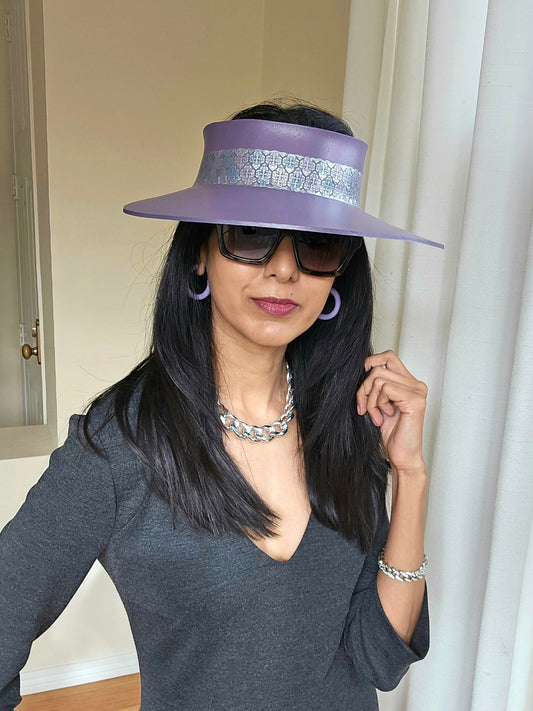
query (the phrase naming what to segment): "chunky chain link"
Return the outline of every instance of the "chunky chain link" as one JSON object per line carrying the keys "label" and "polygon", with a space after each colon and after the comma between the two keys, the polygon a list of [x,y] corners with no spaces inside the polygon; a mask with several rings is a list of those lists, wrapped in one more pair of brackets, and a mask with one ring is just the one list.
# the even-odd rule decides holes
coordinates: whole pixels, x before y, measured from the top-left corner
{"label": "chunky chain link", "polygon": [[288,424],[294,417],[294,406],[292,386],[292,378],[289,367],[287,362],[286,367],[287,372],[286,377],[288,384],[285,409],[279,420],[269,425],[258,426],[256,425],[249,425],[241,421],[228,411],[218,399],[219,414],[222,425],[228,430],[232,432],[242,439],[248,439],[253,442],[267,442],[278,436],[282,436],[287,432]]}
{"label": "chunky chain link", "polygon": [[385,549],[383,548],[378,559],[378,563],[379,569],[383,571],[387,576],[393,579],[404,582],[413,582],[416,580],[422,579],[426,574],[428,565],[428,556],[424,553],[423,564],[415,571],[404,571],[398,570],[384,562],[383,558]]}

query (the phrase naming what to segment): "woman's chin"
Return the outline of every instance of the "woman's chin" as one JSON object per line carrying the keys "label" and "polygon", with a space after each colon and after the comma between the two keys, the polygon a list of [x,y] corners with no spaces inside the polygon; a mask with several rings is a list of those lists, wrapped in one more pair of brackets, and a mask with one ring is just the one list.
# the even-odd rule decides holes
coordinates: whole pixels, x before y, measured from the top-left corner
{"label": "woman's chin", "polygon": [[295,328],[294,325],[289,326],[288,324],[282,325],[278,323],[267,323],[250,333],[250,339],[258,345],[269,347],[285,347],[309,328],[310,324],[304,327],[300,324],[300,328]]}

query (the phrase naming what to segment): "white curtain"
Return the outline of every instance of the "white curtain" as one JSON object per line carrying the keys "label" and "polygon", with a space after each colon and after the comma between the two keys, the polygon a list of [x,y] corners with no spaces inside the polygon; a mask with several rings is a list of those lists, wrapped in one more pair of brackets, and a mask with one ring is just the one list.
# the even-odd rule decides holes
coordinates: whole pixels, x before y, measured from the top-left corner
{"label": "white curtain", "polygon": [[[369,142],[365,208],[385,219],[446,245],[445,250],[374,239],[376,302],[375,349],[395,348],[410,370],[430,387],[424,451],[430,474],[425,547],[431,559],[428,580],[432,646],[426,660],[415,664],[395,692],[379,695],[383,711],[530,711],[533,707],[533,25],[533,2],[526,0],[402,0],[376,3],[383,10],[370,19],[363,0],[352,0],[344,116],[358,116],[361,97],[371,106],[368,135],[360,136]],[[369,31],[382,46],[378,90],[360,89],[357,79],[364,73]]]}

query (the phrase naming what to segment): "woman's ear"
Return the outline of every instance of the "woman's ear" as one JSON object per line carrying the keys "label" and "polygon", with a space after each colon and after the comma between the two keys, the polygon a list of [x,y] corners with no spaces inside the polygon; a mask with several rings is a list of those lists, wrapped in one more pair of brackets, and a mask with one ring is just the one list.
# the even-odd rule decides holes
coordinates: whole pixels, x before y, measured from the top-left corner
{"label": "woman's ear", "polygon": [[216,238],[216,229],[214,229],[210,236],[209,240],[204,241],[199,251],[196,272],[200,276],[205,275],[208,265],[209,244],[214,234]]}
{"label": "woman's ear", "polygon": [[198,257],[197,265],[196,270],[197,275],[201,276],[205,274],[206,268],[206,261],[207,263],[206,254],[206,247],[204,243],[201,248]]}

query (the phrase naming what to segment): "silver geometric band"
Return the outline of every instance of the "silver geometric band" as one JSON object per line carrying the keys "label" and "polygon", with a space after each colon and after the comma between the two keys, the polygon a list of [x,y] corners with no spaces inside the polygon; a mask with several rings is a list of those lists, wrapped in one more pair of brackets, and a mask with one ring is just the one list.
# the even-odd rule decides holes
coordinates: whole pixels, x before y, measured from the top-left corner
{"label": "silver geometric band", "polygon": [[356,207],[360,207],[361,172],[352,167],[322,159],[274,150],[236,148],[205,152],[195,184],[217,184],[253,186],[305,193],[334,199]]}

